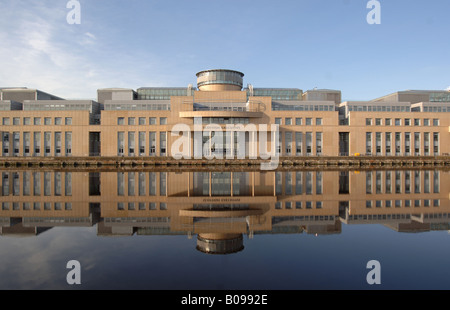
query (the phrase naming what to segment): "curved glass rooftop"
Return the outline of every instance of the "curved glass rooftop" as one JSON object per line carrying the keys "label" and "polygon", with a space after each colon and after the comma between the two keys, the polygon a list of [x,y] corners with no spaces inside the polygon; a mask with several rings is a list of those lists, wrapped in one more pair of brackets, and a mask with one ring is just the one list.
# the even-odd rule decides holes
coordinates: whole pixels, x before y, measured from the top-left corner
{"label": "curved glass rooftop", "polygon": [[244,74],[238,71],[221,69],[216,69],[212,70],[207,70],[197,73],[197,85],[200,89],[203,86],[218,84],[221,85],[228,85],[237,86],[242,89],[243,85],[243,80]]}

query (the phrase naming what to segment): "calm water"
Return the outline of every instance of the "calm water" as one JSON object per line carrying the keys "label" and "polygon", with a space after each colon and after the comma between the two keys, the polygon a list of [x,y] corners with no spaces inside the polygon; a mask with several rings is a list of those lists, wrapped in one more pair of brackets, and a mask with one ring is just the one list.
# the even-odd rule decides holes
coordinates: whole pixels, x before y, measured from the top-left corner
{"label": "calm water", "polygon": [[[0,289],[221,289],[277,290],[324,289],[450,289],[450,235],[449,172],[440,170],[318,171],[261,172],[257,171],[214,172],[130,171],[83,171],[1,170],[0,251]],[[81,264],[81,286],[67,285],[67,261],[76,260]],[[369,270],[365,267],[371,259],[381,263],[381,285],[370,286],[365,280]]]}

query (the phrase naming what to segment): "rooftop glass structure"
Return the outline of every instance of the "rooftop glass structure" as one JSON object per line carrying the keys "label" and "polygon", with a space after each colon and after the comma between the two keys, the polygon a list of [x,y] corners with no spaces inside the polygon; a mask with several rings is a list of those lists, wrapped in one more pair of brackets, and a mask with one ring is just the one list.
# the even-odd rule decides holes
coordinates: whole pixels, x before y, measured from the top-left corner
{"label": "rooftop glass structure", "polygon": [[23,110],[26,111],[87,111],[94,114],[100,114],[100,105],[98,102],[90,100],[76,100],[72,101],[68,100],[38,100],[34,101],[26,100],[23,104]]}
{"label": "rooftop glass structure", "polygon": [[294,101],[272,101],[272,111],[336,111],[334,102],[314,102]]}
{"label": "rooftop glass structure", "polygon": [[287,89],[264,88],[263,88],[254,88],[253,90],[253,94],[250,94],[250,90],[248,88],[249,95],[267,97],[272,97],[273,100],[300,101],[302,100],[302,90],[298,89],[291,89],[287,88]]}
{"label": "rooftop glass structure", "polygon": [[242,89],[243,85],[243,80],[244,74],[240,72],[231,70],[217,69],[212,70],[207,70],[197,73],[197,85],[200,90],[204,86],[219,84],[220,85],[226,85],[237,86],[237,88]]}
{"label": "rooftop glass structure", "polygon": [[119,110],[130,111],[141,110],[139,111],[149,110],[170,111],[170,100],[139,100],[133,101],[107,100],[104,104],[104,111]]}
{"label": "rooftop glass structure", "polygon": [[450,102],[450,92],[435,92],[430,94],[430,102]]}
{"label": "rooftop glass structure", "polygon": [[145,88],[140,88],[137,90],[138,96],[138,100],[170,100],[171,96],[193,96],[194,89],[189,87],[181,88],[152,88],[149,87]]}

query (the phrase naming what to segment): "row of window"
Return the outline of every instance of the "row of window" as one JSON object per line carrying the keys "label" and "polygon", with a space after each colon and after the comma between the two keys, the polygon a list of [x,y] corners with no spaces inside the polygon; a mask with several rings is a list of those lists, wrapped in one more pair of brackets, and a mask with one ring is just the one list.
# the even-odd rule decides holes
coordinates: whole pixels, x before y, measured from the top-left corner
{"label": "row of window", "polygon": [[290,105],[273,102],[272,105],[272,111],[335,111],[336,109],[334,105]]}
{"label": "row of window", "polygon": [[[147,125],[147,118],[145,117],[140,117],[137,119],[139,123],[136,123],[136,118],[134,117],[129,117],[128,120],[128,125]],[[150,117],[148,120],[148,125],[157,125],[157,118],[155,117]],[[125,125],[125,117],[118,117],[117,122],[118,125]],[[167,125],[167,117],[161,117],[159,123],[161,125]]]}
{"label": "row of window", "polygon": [[[33,156],[37,157],[42,156],[63,156],[63,136],[64,138],[64,151],[65,156],[72,156],[72,132],[44,132],[43,134],[40,132],[23,132],[22,137],[20,132],[12,132],[14,133],[3,132],[1,136],[2,148],[2,156],[6,157],[11,156]],[[43,150],[41,150],[42,145],[41,137],[43,136]],[[22,155],[21,152],[21,145],[22,147]]]}
{"label": "row of window", "polygon": [[[288,210],[293,209],[295,206],[295,209],[314,209],[312,208],[318,209],[322,209],[323,205],[323,201],[314,201],[316,202],[310,201],[304,201],[306,202],[300,201],[291,202],[293,201],[286,201],[288,202],[284,202],[284,208]],[[283,208],[283,204],[282,202],[279,202],[275,203],[275,209],[279,209],[278,210]]]}
{"label": "row of window", "polygon": [[68,211],[72,210],[72,203],[68,202],[63,203],[61,202],[53,202],[55,203],[47,202],[42,203],[40,202],[33,202],[35,203],[27,202],[20,203],[18,202],[2,202],[2,210],[5,211],[13,210],[14,211],[31,211],[29,210],[40,211],[42,207],[43,211],[50,211],[52,210],[57,211],[61,211],[63,210]]}
{"label": "row of window", "polygon": [[[312,195],[313,193],[313,186],[315,183],[315,195],[323,195],[323,176],[322,172],[319,171],[314,173],[312,172],[299,172],[285,173],[283,178],[283,172],[275,172],[275,195],[293,195],[295,192],[295,195],[303,195],[301,194]],[[312,180],[315,174],[315,182]],[[283,182],[284,184],[284,192],[283,189]]]}
{"label": "row of window", "polygon": [[[313,124],[313,118],[305,118],[305,120],[304,124],[307,126],[312,126]],[[323,119],[321,118],[317,118],[316,117],[314,125],[319,126],[323,125]],[[295,118],[295,125],[299,126],[303,125],[303,118]],[[293,119],[291,118],[285,118],[284,126],[285,125],[293,125]],[[283,125],[283,119],[281,118],[275,118],[275,124],[279,125]]]}
{"label": "row of window", "polygon": [[[17,117],[13,117],[12,120],[12,125],[16,126],[22,125],[26,126],[28,125],[32,125],[32,119],[33,121],[33,125],[42,125],[42,118],[40,117],[22,117],[24,118]],[[43,124],[46,125],[63,125],[63,118],[61,117],[54,117],[56,118],[48,117],[44,117],[44,121]],[[11,125],[11,118],[7,117],[3,117],[2,120],[2,125],[8,126]],[[72,118],[70,117],[65,117],[64,120],[64,125],[72,125]],[[22,124],[21,122],[22,119]]]}
{"label": "row of window", "polygon": [[[31,192],[35,196],[41,196],[42,194],[45,196],[63,196],[63,192],[65,196],[72,196],[72,174],[70,171],[63,174],[60,172],[56,172],[52,175],[49,171],[42,174],[39,172],[23,172],[22,177],[22,182],[20,182],[20,177],[18,172],[13,172],[11,176],[9,173],[3,172],[2,175],[2,184],[1,188],[2,192],[2,196],[21,196],[19,195],[27,196],[31,196]],[[40,181],[43,176],[43,182]],[[42,182],[43,188],[40,187]],[[21,184],[22,186],[22,193],[21,190]],[[62,179],[64,174],[64,180]]]}
{"label": "row of window", "polygon": [[[141,211],[148,210],[158,210],[157,206],[158,204],[155,202],[145,203],[147,202],[127,202],[129,203],[122,202],[118,202],[117,205],[117,210],[122,211],[126,210],[131,211],[137,210]],[[159,203],[159,210],[167,210],[167,203],[166,203],[160,202],[162,203]]]}
{"label": "row of window", "polygon": [[[379,132],[374,133],[370,132],[366,132],[366,155],[383,155],[390,156],[394,154],[397,156],[412,156],[410,155],[418,156],[422,155],[426,156],[433,155],[439,155],[439,140],[440,136],[438,132],[431,133],[427,132],[422,133],[418,132],[411,133],[407,132],[402,133],[398,132],[393,133],[391,132],[387,132],[383,133]],[[375,133],[375,140],[372,139]]]}
{"label": "row of window", "polygon": [[408,194],[412,193],[419,194],[423,193],[428,195],[432,190],[435,194],[440,192],[440,182],[439,178],[440,176],[438,171],[431,172],[429,171],[405,171],[402,173],[399,171],[392,172],[387,170],[384,174],[380,171],[373,172],[369,170],[366,174],[366,194],[371,194],[375,192],[377,194],[383,194],[381,193],[389,194],[393,193],[397,194],[401,194],[403,193]]}
{"label": "row of window", "polygon": [[376,106],[368,105],[370,106],[356,105],[358,106],[349,105],[348,107],[348,111],[352,111],[371,112],[411,112],[411,108],[408,106]]}
{"label": "row of window", "polygon": [[[137,189],[136,187],[135,172],[128,172],[127,186],[128,196],[132,196],[136,195],[136,189],[138,190],[138,195],[143,196],[147,195],[146,187],[147,177],[147,173],[138,173],[138,184]],[[157,173],[151,171],[148,175],[148,195],[152,196],[156,196],[157,186]],[[159,172],[159,196],[165,196],[167,192],[167,172]],[[117,196],[125,196],[125,174],[120,172],[117,175]]]}
{"label": "row of window", "polygon": [[[417,126],[430,126],[431,122],[430,123],[430,119],[426,119],[414,118],[411,123],[411,119],[407,118],[403,119],[399,118],[395,118],[394,121],[394,125],[397,126],[410,126],[412,125]],[[382,126],[383,124],[383,119],[381,118],[375,118],[375,121],[371,118],[366,118],[366,123],[365,121],[366,126],[371,126],[373,125],[378,126]],[[392,119],[390,118],[385,118],[384,121],[384,126],[392,126]],[[438,119],[432,119],[432,125],[435,126],[439,126],[440,124],[440,120]]]}
{"label": "row of window", "polygon": [[[147,154],[150,156],[157,156],[157,132],[148,132],[149,139],[148,150],[147,147],[147,143],[146,132],[138,132],[138,139],[136,144],[136,132],[128,132],[128,156],[146,156]],[[167,132],[159,132],[159,156],[167,156]],[[118,150],[118,156],[125,156],[125,132],[118,132],[117,140]],[[138,149],[135,148],[138,147]]]}
{"label": "row of window", "polygon": [[370,208],[374,207],[379,208],[385,207],[386,208],[392,208],[390,207],[400,208],[403,206],[407,208],[412,206],[417,207],[428,207],[432,206],[435,207],[439,207],[440,205],[440,199],[427,199],[421,200],[417,199],[415,200],[384,200],[386,201],[378,200],[373,201],[371,200],[367,200],[366,203],[366,208]]}

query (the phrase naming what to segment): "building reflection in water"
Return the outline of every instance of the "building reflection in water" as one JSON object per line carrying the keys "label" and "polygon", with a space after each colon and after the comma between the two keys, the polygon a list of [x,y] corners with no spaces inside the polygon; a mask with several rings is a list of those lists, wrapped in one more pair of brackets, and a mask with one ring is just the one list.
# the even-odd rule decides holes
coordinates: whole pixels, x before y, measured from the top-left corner
{"label": "building reflection in water", "polygon": [[90,227],[96,225],[98,236],[164,235],[186,235],[190,238],[197,236],[197,250],[205,253],[216,254],[236,253],[244,249],[244,234],[251,238],[257,234],[299,234],[304,233],[318,235],[341,233],[341,224],[380,224],[400,232],[420,232],[438,230],[450,230],[449,172],[440,170],[317,171],[181,172],[153,171],[97,172],[24,170],[20,171],[5,170],[1,172],[1,190],[0,231],[3,236],[37,235],[51,228],[61,226]]}

